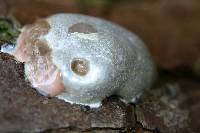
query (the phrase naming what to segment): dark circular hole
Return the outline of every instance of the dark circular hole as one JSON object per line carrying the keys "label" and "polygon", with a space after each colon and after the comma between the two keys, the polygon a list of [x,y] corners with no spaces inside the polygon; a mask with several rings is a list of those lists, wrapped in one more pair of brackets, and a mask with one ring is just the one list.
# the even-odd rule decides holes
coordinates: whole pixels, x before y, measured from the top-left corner
{"label": "dark circular hole", "polygon": [[70,33],[74,33],[75,32],[88,34],[91,33],[96,33],[97,31],[93,26],[85,23],[79,23],[75,24],[70,27],[69,26],[68,32]]}
{"label": "dark circular hole", "polygon": [[75,58],[77,59],[73,59],[73,61],[71,63],[71,68],[73,72],[81,76],[83,76],[87,74],[89,70],[89,63],[86,59],[80,58]]}

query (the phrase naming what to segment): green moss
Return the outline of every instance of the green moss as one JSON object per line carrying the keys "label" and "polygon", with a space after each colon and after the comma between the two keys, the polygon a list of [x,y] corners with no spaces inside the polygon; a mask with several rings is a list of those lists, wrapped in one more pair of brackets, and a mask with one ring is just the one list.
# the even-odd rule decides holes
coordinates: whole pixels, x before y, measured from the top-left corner
{"label": "green moss", "polygon": [[20,32],[19,31],[19,24],[17,24],[17,22],[13,19],[4,17],[0,17],[0,44],[7,42],[12,42],[16,41],[16,39],[18,36]]}

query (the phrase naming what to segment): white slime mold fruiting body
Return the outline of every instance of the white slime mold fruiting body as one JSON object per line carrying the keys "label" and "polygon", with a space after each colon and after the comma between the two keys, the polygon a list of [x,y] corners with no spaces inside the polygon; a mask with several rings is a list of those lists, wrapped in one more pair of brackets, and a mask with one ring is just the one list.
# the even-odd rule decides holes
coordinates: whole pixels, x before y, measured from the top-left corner
{"label": "white slime mold fruiting body", "polygon": [[[135,99],[142,94],[142,92],[150,87],[155,77],[155,69],[151,58],[146,48],[141,40],[136,35],[117,25],[107,21],[93,17],[77,14],[57,14],[36,22],[35,24],[24,27],[20,36],[19,36],[17,45],[13,52],[8,51],[20,61],[25,63],[25,72],[26,76],[35,88],[44,95],[55,96],[68,102],[88,105],[91,107],[98,107],[103,99],[112,95],[118,95],[128,102],[134,102]],[[1,49],[6,52],[6,47]]]}

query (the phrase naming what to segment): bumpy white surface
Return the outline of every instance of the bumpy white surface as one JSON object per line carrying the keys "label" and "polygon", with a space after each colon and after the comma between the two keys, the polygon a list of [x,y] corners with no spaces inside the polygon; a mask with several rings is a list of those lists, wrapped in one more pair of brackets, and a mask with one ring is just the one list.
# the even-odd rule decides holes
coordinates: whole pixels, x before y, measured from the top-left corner
{"label": "bumpy white surface", "polygon": [[[133,102],[145,89],[149,89],[155,77],[155,69],[150,56],[142,41],[134,34],[119,26],[110,22],[100,19],[83,15],[75,14],[59,14],[46,18],[51,27],[49,33],[41,37],[41,39],[45,39],[48,43],[49,47],[53,49],[52,54],[53,62],[61,71],[65,87],[65,92],[56,97],[72,103],[77,103],[92,106],[90,107],[95,107],[99,106],[102,100],[108,96],[116,94],[122,97],[126,102]],[[90,68],[88,73],[84,76],[78,75],[71,70],[71,61],[76,58],[83,58],[89,61]],[[78,23],[85,23],[94,27],[97,31],[97,33],[89,33],[89,34],[74,32],[76,33],[69,33],[68,30],[71,26]]]}

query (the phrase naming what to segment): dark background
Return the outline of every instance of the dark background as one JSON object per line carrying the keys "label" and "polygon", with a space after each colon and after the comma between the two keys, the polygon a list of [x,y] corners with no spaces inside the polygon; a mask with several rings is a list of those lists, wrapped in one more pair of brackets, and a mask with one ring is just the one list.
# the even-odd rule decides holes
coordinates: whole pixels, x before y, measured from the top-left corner
{"label": "dark background", "polygon": [[124,26],[130,30],[136,33],[145,41],[151,52],[155,60],[160,67],[168,69],[172,69],[181,66],[188,66],[193,67],[199,64],[200,60],[199,58],[200,50],[200,41],[199,37],[200,33],[200,0],[175,0],[171,1],[167,0],[57,0],[59,1],[51,0],[1,0],[0,5],[2,12],[11,15],[15,16],[22,24],[33,23],[37,18],[49,16],[49,15],[62,12],[68,12],[81,13],[104,18],[115,22],[119,24]]}

